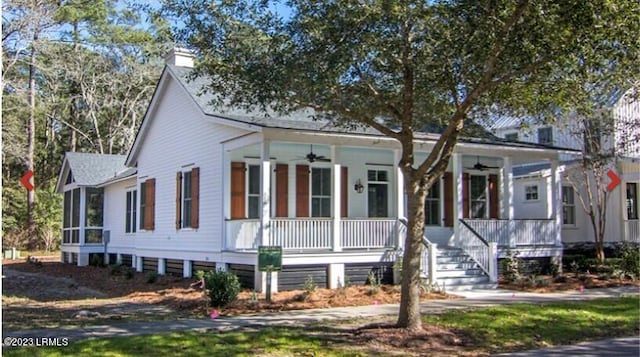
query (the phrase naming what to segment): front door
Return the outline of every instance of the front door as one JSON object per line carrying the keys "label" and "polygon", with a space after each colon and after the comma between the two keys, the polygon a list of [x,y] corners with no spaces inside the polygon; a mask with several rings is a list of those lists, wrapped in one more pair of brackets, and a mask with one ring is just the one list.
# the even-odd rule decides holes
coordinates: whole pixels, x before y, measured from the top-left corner
{"label": "front door", "polygon": [[386,170],[368,170],[368,217],[388,217],[388,207],[389,203],[388,194],[388,174]]}
{"label": "front door", "polygon": [[487,177],[483,175],[471,175],[470,178],[470,218],[482,219],[487,218]]}

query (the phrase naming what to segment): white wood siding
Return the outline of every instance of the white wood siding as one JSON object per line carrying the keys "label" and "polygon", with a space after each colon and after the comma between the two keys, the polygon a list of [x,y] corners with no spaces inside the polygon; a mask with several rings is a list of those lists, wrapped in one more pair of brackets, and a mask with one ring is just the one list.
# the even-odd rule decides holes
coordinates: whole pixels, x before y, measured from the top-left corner
{"label": "white wood siding", "polygon": [[[518,179],[514,180],[514,213],[516,219],[543,219],[547,218],[547,183],[548,177],[542,177],[538,176],[524,179]],[[636,182],[640,183],[637,178],[629,179],[623,176],[623,182],[613,190],[609,197],[607,212],[607,219],[605,231],[605,242],[617,242],[623,239],[624,230],[623,226],[626,215],[626,182]],[[576,224],[572,226],[563,225],[562,230],[562,239],[564,243],[587,242],[594,242],[594,234],[590,219],[586,214],[580,201],[578,196],[579,192],[575,192],[574,198],[575,202]],[[524,187],[533,184],[538,184],[539,201],[531,202],[526,202],[524,198]],[[569,185],[569,183],[563,178],[563,185]],[[583,197],[587,196],[582,192]]]}
{"label": "white wood siding", "polygon": [[[138,158],[138,184],[149,178],[156,178],[155,197],[155,229],[151,232],[138,229],[136,236],[136,247],[139,256],[159,257],[181,259],[219,261],[223,238],[223,191],[228,183],[223,183],[223,154],[221,141],[248,133],[239,129],[207,122],[200,110],[184,90],[172,78],[160,96],[155,116],[151,120],[146,137],[141,147]],[[200,167],[199,229],[175,229],[175,198],[176,172],[188,170],[193,167]]]}
{"label": "white wood siding", "polygon": [[104,189],[104,230],[110,230],[110,241],[107,246],[110,253],[134,254],[135,244],[135,234],[125,232],[126,200],[126,192],[136,186],[136,178],[133,177],[126,180],[108,185]]}

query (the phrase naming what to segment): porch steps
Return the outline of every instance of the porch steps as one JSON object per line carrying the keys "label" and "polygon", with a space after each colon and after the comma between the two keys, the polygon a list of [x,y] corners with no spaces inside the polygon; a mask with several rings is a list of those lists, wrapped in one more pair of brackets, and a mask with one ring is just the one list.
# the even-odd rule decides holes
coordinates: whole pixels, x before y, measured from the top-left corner
{"label": "porch steps", "polygon": [[497,284],[491,283],[489,277],[484,272],[473,260],[470,256],[465,253],[462,249],[448,246],[438,246],[437,257],[437,283],[440,287],[444,286],[445,291],[460,291],[476,289],[490,289],[495,288]]}

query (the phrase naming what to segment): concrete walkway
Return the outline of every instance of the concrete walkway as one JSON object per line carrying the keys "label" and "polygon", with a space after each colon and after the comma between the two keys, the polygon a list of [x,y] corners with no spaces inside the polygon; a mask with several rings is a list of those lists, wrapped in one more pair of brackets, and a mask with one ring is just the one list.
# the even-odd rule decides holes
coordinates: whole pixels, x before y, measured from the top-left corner
{"label": "concrete walkway", "polygon": [[[398,303],[387,305],[376,305],[322,309],[287,311],[276,313],[265,313],[213,319],[185,319],[160,321],[124,322],[107,325],[98,325],[81,327],[73,326],[56,329],[29,330],[9,332],[2,331],[3,337],[34,337],[67,338],[71,341],[95,337],[110,337],[188,331],[226,331],[241,328],[271,326],[302,326],[323,321],[358,318],[377,317],[385,315],[397,315],[399,307]],[[577,291],[547,294],[527,293],[502,290],[489,290],[462,292],[455,292],[465,298],[449,300],[432,300],[421,304],[423,314],[440,313],[447,310],[521,303],[544,303],[558,301],[568,301],[585,300],[608,297],[616,297],[626,294],[640,294],[639,287],[618,287],[603,289],[589,289],[582,292]]]}
{"label": "concrete walkway", "polygon": [[554,357],[581,356],[585,357],[589,356],[600,357],[610,356],[623,357],[636,357],[640,356],[640,336],[587,342],[574,345],[560,346],[536,350],[505,354],[499,354],[494,356],[525,357]]}

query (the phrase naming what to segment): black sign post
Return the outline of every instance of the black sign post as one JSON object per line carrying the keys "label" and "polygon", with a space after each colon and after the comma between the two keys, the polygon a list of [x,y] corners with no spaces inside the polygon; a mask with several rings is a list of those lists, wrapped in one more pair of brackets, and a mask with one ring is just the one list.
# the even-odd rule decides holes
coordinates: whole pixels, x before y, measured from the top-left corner
{"label": "black sign post", "polygon": [[272,272],[277,271],[281,271],[282,267],[282,246],[258,246],[258,270],[261,272],[266,272],[266,299],[267,303],[271,303],[271,294]]}

